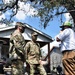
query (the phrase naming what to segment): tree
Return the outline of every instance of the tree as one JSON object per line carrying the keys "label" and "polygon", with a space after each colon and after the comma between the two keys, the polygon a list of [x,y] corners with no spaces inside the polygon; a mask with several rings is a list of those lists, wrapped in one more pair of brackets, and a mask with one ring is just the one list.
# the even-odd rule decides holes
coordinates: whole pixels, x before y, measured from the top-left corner
{"label": "tree", "polygon": [[[18,12],[18,11],[22,11],[26,14],[28,14],[24,12],[26,12],[25,8],[21,8],[21,6],[19,4],[20,2],[24,4],[25,5],[29,3],[30,4],[30,8],[29,9],[33,8],[36,10],[32,11],[35,13],[34,14],[30,16],[36,17],[39,17],[41,22],[40,24],[43,25],[44,28],[46,28],[46,27],[50,21],[52,21],[55,16],[57,16],[61,15],[61,22],[63,22],[62,18],[62,14],[70,12],[69,13],[73,16],[71,17],[75,18],[74,16],[75,8],[75,0],[0,0],[0,15],[1,15],[7,12],[8,11],[12,12],[11,13],[9,19],[5,18],[2,18],[2,20],[0,22],[10,23],[10,22],[14,21],[13,18]],[[34,12],[36,12],[37,10],[37,13]],[[61,7],[61,11],[60,9]],[[74,21],[75,23],[75,20]]]}

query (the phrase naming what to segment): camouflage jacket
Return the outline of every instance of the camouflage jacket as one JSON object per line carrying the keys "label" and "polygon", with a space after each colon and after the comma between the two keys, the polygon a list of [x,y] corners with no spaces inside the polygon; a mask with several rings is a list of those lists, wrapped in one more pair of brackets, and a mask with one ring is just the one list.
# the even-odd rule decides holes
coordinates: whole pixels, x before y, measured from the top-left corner
{"label": "camouflage jacket", "polygon": [[39,62],[41,54],[40,49],[40,45],[37,43],[32,42],[34,41],[30,41],[26,44],[25,48],[26,54],[26,59],[28,63],[33,64],[39,64]]}
{"label": "camouflage jacket", "polygon": [[23,35],[22,37],[22,33],[21,33],[16,30],[14,33],[13,32],[10,38],[10,43],[9,52],[10,54],[9,55],[11,59],[23,59],[23,57],[26,57],[21,55],[25,55],[25,47],[24,49],[25,45],[25,41]]}

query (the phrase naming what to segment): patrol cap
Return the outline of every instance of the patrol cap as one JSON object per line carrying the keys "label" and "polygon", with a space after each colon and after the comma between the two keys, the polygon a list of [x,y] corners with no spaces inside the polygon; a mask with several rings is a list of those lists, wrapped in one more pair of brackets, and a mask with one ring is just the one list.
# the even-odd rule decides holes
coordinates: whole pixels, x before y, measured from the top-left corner
{"label": "patrol cap", "polygon": [[69,22],[64,22],[62,26],[59,27],[62,28],[66,26],[68,27],[72,27],[72,24]]}
{"label": "patrol cap", "polygon": [[17,27],[18,26],[25,27],[25,25],[24,24],[20,22],[16,22]]}
{"label": "patrol cap", "polygon": [[36,32],[34,32],[30,35],[34,36],[38,36],[38,33]]}

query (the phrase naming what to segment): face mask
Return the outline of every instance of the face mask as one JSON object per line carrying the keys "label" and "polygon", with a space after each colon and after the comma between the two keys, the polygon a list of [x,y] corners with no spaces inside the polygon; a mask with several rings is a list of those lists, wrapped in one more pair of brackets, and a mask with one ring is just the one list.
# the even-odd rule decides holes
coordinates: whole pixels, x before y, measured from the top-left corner
{"label": "face mask", "polygon": [[21,33],[24,33],[25,29],[26,28],[22,28],[21,31]]}
{"label": "face mask", "polygon": [[19,28],[21,33],[24,33],[25,29],[24,27],[21,27]]}

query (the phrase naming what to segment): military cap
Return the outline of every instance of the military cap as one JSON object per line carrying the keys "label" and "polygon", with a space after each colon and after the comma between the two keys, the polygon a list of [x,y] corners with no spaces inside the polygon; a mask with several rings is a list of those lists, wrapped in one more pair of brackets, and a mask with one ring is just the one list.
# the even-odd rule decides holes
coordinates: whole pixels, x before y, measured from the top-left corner
{"label": "military cap", "polygon": [[37,32],[33,32],[32,35],[33,36],[38,36],[38,33]]}
{"label": "military cap", "polygon": [[17,22],[16,25],[18,26],[25,27],[25,25],[23,23],[19,22]]}

